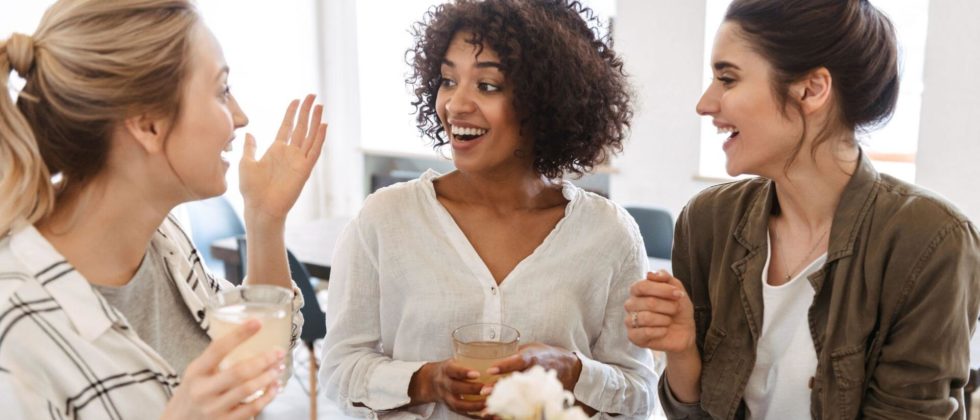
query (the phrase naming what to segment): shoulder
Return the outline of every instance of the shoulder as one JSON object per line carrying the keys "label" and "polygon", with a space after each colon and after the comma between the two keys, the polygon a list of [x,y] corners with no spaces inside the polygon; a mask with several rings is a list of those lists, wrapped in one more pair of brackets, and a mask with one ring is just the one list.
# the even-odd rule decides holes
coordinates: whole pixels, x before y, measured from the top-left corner
{"label": "shoulder", "polygon": [[719,184],[707,188],[698,193],[686,204],[682,217],[700,221],[727,219],[741,216],[748,208],[759,200],[765,200],[765,193],[768,188],[770,181],[764,178],[756,177]]}
{"label": "shoulder", "polygon": [[872,232],[879,232],[892,246],[899,247],[905,244],[913,248],[931,248],[947,238],[958,236],[962,237],[969,236],[974,238],[977,234],[976,228],[957,207],[944,197],[927,189],[882,174],[878,183],[877,194],[874,199],[869,214]]}
{"label": "shoulder", "polygon": [[564,192],[567,198],[574,193],[572,211],[580,225],[597,234],[612,235],[615,240],[627,240],[634,243],[642,243],[639,229],[633,217],[620,205],[600,195],[572,186],[566,185]]}
{"label": "shoulder", "polygon": [[947,199],[939,194],[922,187],[899,180],[886,174],[882,174],[878,182],[879,187],[873,210],[879,215],[884,215],[909,221],[926,222],[932,221],[942,224],[968,222],[968,218],[954,205]]}

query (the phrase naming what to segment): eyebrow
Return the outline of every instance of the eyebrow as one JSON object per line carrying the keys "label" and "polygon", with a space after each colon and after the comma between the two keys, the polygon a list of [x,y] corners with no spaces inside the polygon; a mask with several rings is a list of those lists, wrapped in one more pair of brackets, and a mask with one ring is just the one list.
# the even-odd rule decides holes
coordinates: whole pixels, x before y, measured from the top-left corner
{"label": "eyebrow", "polygon": [[216,80],[220,79],[222,76],[227,75],[230,71],[230,70],[229,66],[225,65],[224,65],[219,71],[215,79]]}
{"label": "eyebrow", "polygon": [[724,61],[718,61],[713,64],[714,69],[719,71],[730,68],[736,70],[741,70],[739,67],[734,64],[730,62]]}
{"label": "eyebrow", "polygon": [[[502,64],[498,62],[490,61],[479,61],[476,65],[477,68],[494,68],[502,71]],[[443,59],[443,64],[449,66],[447,67],[455,68],[455,63],[447,59]]]}

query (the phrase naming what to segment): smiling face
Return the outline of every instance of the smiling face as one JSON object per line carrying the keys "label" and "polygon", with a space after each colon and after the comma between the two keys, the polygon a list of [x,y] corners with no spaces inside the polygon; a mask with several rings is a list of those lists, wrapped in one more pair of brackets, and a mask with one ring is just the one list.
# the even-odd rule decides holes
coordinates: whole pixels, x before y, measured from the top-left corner
{"label": "smiling face", "polygon": [[223,153],[231,150],[235,129],[248,125],[248,119],[230,92],[228,84],[228,69],[218,42],[206,27],[202,25],[195,29],[191,39],[190,64],[183,88],[180,113],[165,142],[165,152],[169,163],[183,188],[192,196],[187,199],[197,199],[221,195],[227,188],[225,174],[230,165]]}
{"label": "smiling face", "polygon": [[[455,165],[462,172],[490,172],[505,169],[531,170],[532,154],[531,145],[521,137],[519,119],[513,105],[513,91],[508,84],[496,53],[488,48],[479,51],[477,46],[466,41],[472,36],[466,32],[458,32],[454,36],[445,55],[441,70],[442,80],[436,99],[436,108],[439,118],[449,137]],[[519,148],[524,153],[516,153]]]}
{"label": "smiling face", "polygon": [[772,89],[773,68],[763,57],[751,49],[751,45],[740,35],[738,25],[730,22],[722,23],[716,37],[711,59],[714,79],[702,96],[697,106],[698,114],[711,117],[719,133],[726,136],[723,146],[726,156],[726,169],[729,175],[752,174],[772,178],[783,171],[787,162],[791,159],[799,143],[803,129],[803,120],[799,113],[780,104]]}

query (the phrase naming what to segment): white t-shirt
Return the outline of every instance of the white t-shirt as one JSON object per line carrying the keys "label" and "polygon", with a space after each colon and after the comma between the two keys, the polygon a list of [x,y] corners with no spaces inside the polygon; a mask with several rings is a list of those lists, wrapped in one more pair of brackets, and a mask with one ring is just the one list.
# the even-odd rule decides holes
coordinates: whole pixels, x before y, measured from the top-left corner
{"label": "white t-shirt", "polygon": [[809,382],[816,370],[817,358],[808,323],[808,311],[816,293],[806,277],[820,269],[827,260],[826,252],[812,262],[799,274],[783,285],[775,286],[768,284],[768,271],[771,259],[771,241],[767,246],[767,259],[761,279],[763,286],[763,323],[762,332],[757,345],[756,362],[745,389],[744,398],[749,412],[747,417],[754,420],[767,419],[797,419],[810,418],[810,393]]}
{"label": "white t-shirt", "polygon": [[624,303],[632,283],[643,278],[648,262],[637,226],[624,209],[610,201],[565,182],[562,195],[568,200],[564,217],[536,250],[513,269],[499,286],[469,241],[436,197],[432,180],[440,175],[431,170],[416,180],[387,187],[371,195],[342,235],[333,260],[327,309],[328,326],[320,378],[326,395],[351,415],[389,419],[464,419],[441,404],[430,404],[390,411],[411,402],[407,392],[411,376],[426,362],[452,358],[451,332],[457,327],[476,322],[509,324],[519,330],[521,343],[539,342],[575,351],[584,364],[573,394],[579,400],[605,413],[619,413],[618,419],[648,419],[654,407],[657,375],[652,369],[651,352],[633,345],[626,336]]}

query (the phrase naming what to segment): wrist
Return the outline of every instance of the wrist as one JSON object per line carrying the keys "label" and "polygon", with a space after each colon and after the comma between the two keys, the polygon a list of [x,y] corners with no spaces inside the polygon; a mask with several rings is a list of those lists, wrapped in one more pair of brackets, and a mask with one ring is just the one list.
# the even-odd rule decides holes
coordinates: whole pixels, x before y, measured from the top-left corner
{"label": "wrist", "polygon": [[410,381],[409,388],[409,396],[412,402],[423,404],[436,401],[432,395],[432,370],[435,365],[432,363],[426,363],[414,373]]}
{"label": "wrist", "polygon": [[258,210],[253,210],[246,208],[244,212],[244,220],[247,234],[255,234],[263,237],[283,234],[285,230],[285,217],[271,216]]}
{"label": "wrist", "polygon": [[700,353],[695,343],[692,343],[683,350],[672,352],[665,352],[668,362],[674,361],[676,363],[683,363],[693,361],[695,360],[700,361]]}
{"label": "wrist", "polygon": [[569,352],[568,356],[571,367],[569,371],[569,376],[564,385],[566,390],[573,391],[581,375],[583,368],[583,364],[577,353],[573,352]]}

